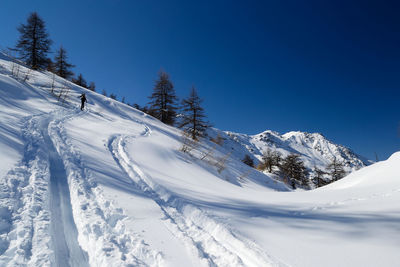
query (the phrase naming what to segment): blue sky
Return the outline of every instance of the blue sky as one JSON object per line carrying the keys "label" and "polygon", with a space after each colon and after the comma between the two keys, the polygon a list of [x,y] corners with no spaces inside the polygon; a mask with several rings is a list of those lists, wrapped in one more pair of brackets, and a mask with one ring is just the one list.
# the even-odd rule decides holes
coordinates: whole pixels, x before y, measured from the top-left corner
{"label": "blue sky", "polygon": [[168,72],[180,97],[186,96],[193,84],[197,87],[210,121],[220,129],[253,134],[269,129],[282,133],[293,130],[320,132],[333,141],[350,147],[357,153],[375,160],[375,153],[383,160],[400,148],[399,128],[400,120],[400,17],[398,13],[400,6],[394,1],[148,1],[121,0],[97,1],[1,0],[2,12],[0,19],[0,47],[14,46],[18,37],[17,26],[25,21],[30,12],[37,11],[47,24],[47,28],[54,43],[53,52],[62,44],[67,50],[71,63],[76,65],[75,73],[82,73],[86,80],[95,82],[98,90],[116,93],[119,99],[124,95],[127,101],[143,105],[147,103],[158,72],[161,68]]}

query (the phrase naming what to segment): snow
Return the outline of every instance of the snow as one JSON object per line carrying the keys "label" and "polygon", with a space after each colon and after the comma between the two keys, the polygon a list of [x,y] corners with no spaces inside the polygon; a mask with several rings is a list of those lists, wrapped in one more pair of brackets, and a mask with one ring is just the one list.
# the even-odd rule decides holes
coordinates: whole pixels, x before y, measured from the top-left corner
{"label": "snow", "polygon": [[[349,173],[371,164],[373,162],[361,156],[356,154],[348,148],[341,145],[335,144],[327,139],[321,133],[309,133],[297,131],[288,132],[282,135],[276,132],[268,130],[256,135],[252,135],[240,134],[228,131],[224,132],[217,129],[212,129],[209,134],[214,137],[218,136],[222,137],[224,141],[222,145],[227,150],[235,151],[232,156],[239,160],[243,159],[246,154],[252,157],[256,163],[260,162],[263,154],[267,150],[280,152],[283,158],[292,153],[298,154],[312,177],[314,176],[314,168],[316,167],[322,170],[326,170],[326,168],[334,159],[343,164],[346,172]],[[326,179],[330,179],[328,176]]]}
{"label": "snow", "polygon": [[[32,72],[20,65],[18,77],[12,70],[16,65],[5,56],[0,55],[0,266],[398,266],[400,242],[400,152],[387,160],[365,167],[369,163],[346,148],[332,143],[319,134],[292,132],[283,135],[269,131],[254,136],[211,130],[210,135],[220,134],[225,142],[220,146],[206,140],[190,155],[181,151],[181,135],[180,131],[128,106],[77,86],[58,77],[54,77],[55,95],[51,93],[53,75],[47,72]],[[283,153],[298,152],[307,162],[307,166],[322,165],[334,157],[346,162],[349,170],[361,169],[330,185],[310,191],[299,190],[293,191],[270,175],[258,172],[241,162],[243,155],[249,153],[257,158],[266,147],[275,148]],[[86,92],[89,103],[84,111],[79,110],[79,94]],[[60,86],[71,88],[65,101],[57,101]],[[221,171],[214,165],[220,158],[226,158],[226,168]],[[212,152],[203,160],[199,159],[208,151]]]}

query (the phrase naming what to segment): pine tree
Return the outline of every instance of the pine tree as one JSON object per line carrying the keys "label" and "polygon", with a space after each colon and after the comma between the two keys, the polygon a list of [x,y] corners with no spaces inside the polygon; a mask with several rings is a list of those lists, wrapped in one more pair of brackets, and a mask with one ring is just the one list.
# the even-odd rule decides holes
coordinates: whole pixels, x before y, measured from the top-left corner
{"label": "pine tree", "polygon": [[77,78],[72,80],[75,84],[85,88],[87,88],[87,84],[85,79],[83,78],[82,74],[79,74],[79,76]]}
{"label": "pine tree", "polygon": [[114,100],[118,99],[117,98],[117,95],[113,93],[111,93],[109,97]]}
{"label": "pine tree", "polygon": [[205,131],[209,127],[209,123],[204,120],[206,117],[204,113],[204,109],[201,106],[202,99],[198,96],[197,91],[193,85],[190,94],[188,98],[182,100],[182,106],[183,116],[179,126],[180,128],[184,128],[185,132],[189,133],[194,141],[199,139],[197,138],[204,136]]}
{"label": "pine tree", "polygon": [[343,164],[336,160],[338,159],[334,158],[334,160],[328,165],[326,169],[328,170],[330,175],[331,175],[333,181],[336,181],[342,178],[346,175],[346,173],[344,169]]}
{"label": "pine tree", "polygon": [[326,185],[327,183],[323,178],[326,173],[327,172],[322,171],[322,170],[315,166],[313,170],[314,175],[313,179],[313,183],[318,187],[320,187]]}
{"label": "pine tree", "polygon": [[67,53],[65,49],[61,46],[60,46],[59,50],[55,53],[57,53],[54,59],[55,61],[54,66],[55,64],[55,73],[61,77],[68,79],[74,75],[74,74],[70,69],[74,67],[75,66],[67,62]]}
{"label": "pine tree", "polygon": [[301,160],[299,155],[295,154],[290,154],[285,158],[284,158],[282,163],[281,165],[281,169],[286,178],[289,180],[294,190],[296,187],[296,183],[300,183],[303,185],[307,185],[308,180],[307,179],[307,175],[308,173],[305,167],[303,162]]}
{"label": "pine tree", "polygon": [[19,52],[20,58],[26,62],[26,64],[36,70],[40,68],[45,68],[48,62],[47,53],[49,52],[52,42],[49,38],[49,36],[45,28],[45,22],[40,18],[36,12],[30,14],[27,20],[27,25],[22,24],[18,29],[21,35],[20,36],[15,49]]}
{"label": "pine tree", "polygon": [[162,122],[171,125],[175,124],[176,117],[177,103],[176,105],[177,99],[173,85],[169,78],[168,74],[160,70],[159,74],[159,78],[156,82],[152,95],[149,97],[151,100],[149,104],[150,106],[150,113]]}

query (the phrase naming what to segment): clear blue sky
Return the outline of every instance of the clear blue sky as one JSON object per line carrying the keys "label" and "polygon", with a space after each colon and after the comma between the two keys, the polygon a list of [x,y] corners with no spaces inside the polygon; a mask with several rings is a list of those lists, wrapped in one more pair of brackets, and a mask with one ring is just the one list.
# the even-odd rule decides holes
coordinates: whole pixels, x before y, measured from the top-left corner
{"label": "clear blue sky", "polygon": [[151,1],[117,0],[99,1],[1,0],[0,47],[9,47],[14,45],[18,37],[17,26],[25,21],[30,12],[37,11],[47,24],[47,28],[54,43],[53,52],[62,44],[69,54],[70,62],[76,65],[75,73],[82,73],[86,80],[95,82],[98,91],[104,90],[126,97],[127,101],[146,105],[158,72],[162,68],[169,73],[178,95],[182,97],[187,95],[192,84],[197,87],[211,122],[220,129],[253,134],[269,129],[283,133],[292,130],[320,132],[333,141],[350,147],[357,153],[373,159],[375,151],[382,160],[400,148],[399,128],[400,118],[400,6],[394,1],[216,1]]}

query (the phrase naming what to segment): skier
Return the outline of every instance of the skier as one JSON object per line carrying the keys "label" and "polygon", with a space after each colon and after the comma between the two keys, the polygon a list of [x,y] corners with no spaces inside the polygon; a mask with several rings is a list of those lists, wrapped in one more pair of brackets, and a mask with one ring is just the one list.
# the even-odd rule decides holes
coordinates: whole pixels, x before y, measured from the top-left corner
{"label": "skier", "polygon": [[85,102],[87,102],[87,100],[85,94],[86,93],[82,93],[80,97],[81,101],[81,110],[83,110]]}

